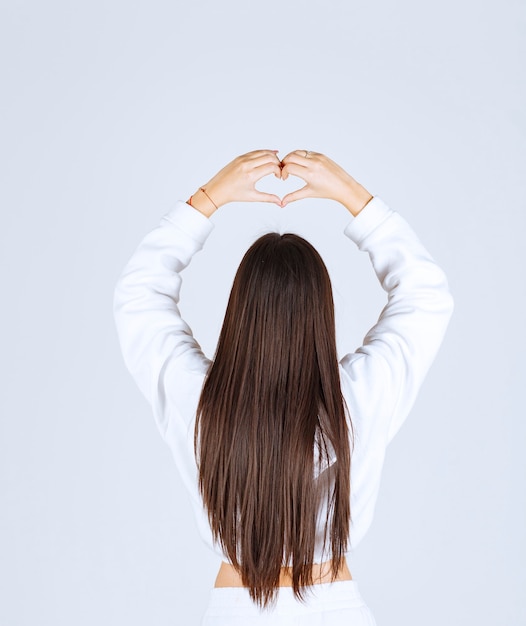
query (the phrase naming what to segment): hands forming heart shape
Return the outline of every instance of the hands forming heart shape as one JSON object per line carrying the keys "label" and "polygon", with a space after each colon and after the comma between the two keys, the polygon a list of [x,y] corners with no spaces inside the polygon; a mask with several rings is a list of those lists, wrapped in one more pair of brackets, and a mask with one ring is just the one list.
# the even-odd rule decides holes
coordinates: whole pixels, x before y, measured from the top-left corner
{"label": "hands forming heart shape", "polygon": [[[305,150],[295,150],[280,160],[277,155],[279,150],[256,150],[237,157],[225,166],[190,198],[188,203],[208,217],[221,206],[230,202],[246,202],[257,201],[274,203],[284,208],[288,203],[305,198],[327,198],[342,203],[354,216],[374,197],[340,166],[323,154]],[[271,174],[282,180],[286,180],[290,175],[298,177],[305,182],[304,186],[280,198],[276,195],[256,190],[255,185],[259,180]]]}

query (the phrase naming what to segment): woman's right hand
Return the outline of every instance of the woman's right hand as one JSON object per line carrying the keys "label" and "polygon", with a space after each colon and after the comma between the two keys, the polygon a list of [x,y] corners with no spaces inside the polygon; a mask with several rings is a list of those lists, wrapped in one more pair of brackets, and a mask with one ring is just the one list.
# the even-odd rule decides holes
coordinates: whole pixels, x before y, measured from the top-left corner
{"label": "woman's right hand", "polygon": [[339,202],[347,208],[353,216],[357,215],[361,210],[373,197],[369,192],[342,168],[326,156],[320,153],[295,150],[282,159],[282,179],[285,180],[290,175],[301,178],[307,185],[286,195],[282,200],[282,207],[290,202],[305,198],[325,198],[334,200]]}
{"label": "woman's right hand", "polygon": [[278,196],[260,191],[255,188],[255,184],[262,178],[273,173],[277,178],[281,178],[281,166],[276,150],[256,150],[237,157],[224,167],[203,186],[205,193],[200,189],[192,197],[192,206],[202,212],[208,217],[219,207],[230,202],[243,202],[252,201],[271,202],[281,206],[281,200]]}

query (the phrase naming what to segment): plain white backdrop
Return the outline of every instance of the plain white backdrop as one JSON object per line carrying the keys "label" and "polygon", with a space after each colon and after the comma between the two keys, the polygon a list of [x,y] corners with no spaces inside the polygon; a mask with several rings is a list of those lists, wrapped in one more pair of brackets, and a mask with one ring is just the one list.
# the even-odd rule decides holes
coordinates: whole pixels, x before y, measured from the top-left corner
{"label": "plain white backdrop", "polygon": [[[240,0],[52,2],[1,2],[1,211],[0,626],[152,626],[198,625],[220,562],[200,542],[175,465],[153,422],[153,415],[122,363],[112,316],[113,285],[136,245],[178,198],[184,200],[232,158],[253,149],[309,149],[327,154],[407,219],[447,273],[457,306],[446,338],[412,412],[388,450],[375,519],[349,566],[380,626],[525,625],[525,367],[525,111],[526,5],[519,1],[372,2],[341,0],[244,2]],[[305,200],[281,210],[273,205],[227,205],[214,215],[215,230],[184,274],[180,308],[208,356],[212,357],[235,269],[248,245],[266,230],[292,230],[308,238],[320,251],[333,277],[340,352],[356,349],[385,302],[368,260],[342,233],[349,216],[337,203]],[[258,187],[282,194],[303,182],[262,181]]]}

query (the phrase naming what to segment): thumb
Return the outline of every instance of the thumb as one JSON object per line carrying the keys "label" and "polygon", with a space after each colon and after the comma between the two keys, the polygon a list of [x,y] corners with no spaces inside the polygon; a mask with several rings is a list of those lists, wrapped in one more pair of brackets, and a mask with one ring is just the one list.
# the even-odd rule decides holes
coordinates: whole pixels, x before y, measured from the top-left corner
{"label": "thumb", "polygon": [[257,193],[254,199],[255,201],[268,202],[274,203],[281,207],[282,206],[281,201],[281,200],[277,195],[261,192],[257,192]]}
{"label": "thumb", "polygon": [[283,197],[281,206],[285,206],[287,204],[310,196],[310,191],[308,185],[305,186],[295,191],[288,194]]}

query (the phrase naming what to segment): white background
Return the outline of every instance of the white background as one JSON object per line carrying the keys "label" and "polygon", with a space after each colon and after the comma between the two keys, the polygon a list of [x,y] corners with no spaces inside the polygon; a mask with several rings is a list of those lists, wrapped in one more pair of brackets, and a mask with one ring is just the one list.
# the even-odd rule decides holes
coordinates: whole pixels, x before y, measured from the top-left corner
{"label": "white background", "polygon": [[[151,412],[122,363],[112,316],[112,297],[116,278],[137,244],[177,199],[185,199],[236,155],[258,148],[319,150],[337,161],[368,189],[406,217],[448,276],[457,306],[446,339],[409,418],[389,448],[374,522],[349,566],[380,626],[525,625],[525,414],[523,405],[525,333],[525,80],[526,4],[518,1],[268,1],[92,2],[2,2],[0,19],[1,77],[1,217],[0,626],[198,625],[219,563],[200,541],[171,455],[156,429]],[[212,356],[233,275],[245,249],[260,234],[274,228],[302,233],[319,249],[333,276],[340,352],[355,349],[385,302],[368,260],[342,233],[349,216],[339,204],[319,200],[298,202],[282,210],[273,205],[227,205],[212,217],[215,230],[183,276],[181,309],[208,356]],[[293,178],[285,183],[262,181],[258,187],[283,193],[303,183]]]}

